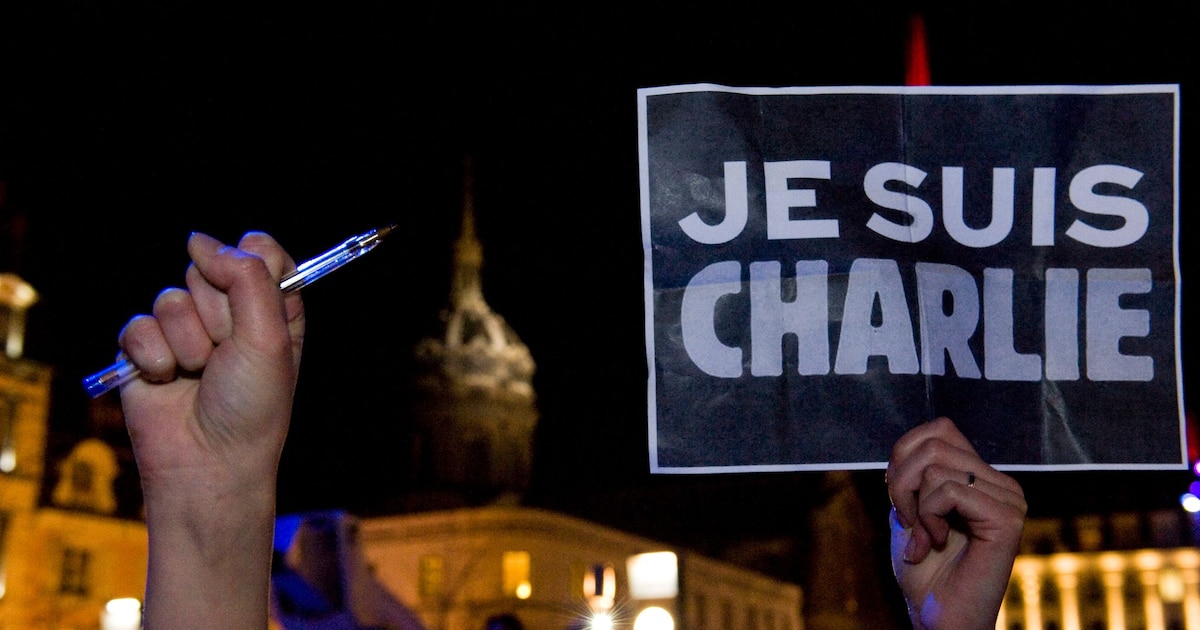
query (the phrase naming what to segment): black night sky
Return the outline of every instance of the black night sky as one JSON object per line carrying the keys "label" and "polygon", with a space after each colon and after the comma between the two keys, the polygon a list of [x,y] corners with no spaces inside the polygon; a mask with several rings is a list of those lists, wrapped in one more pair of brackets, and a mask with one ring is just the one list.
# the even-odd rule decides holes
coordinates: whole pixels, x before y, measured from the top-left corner
{"label": "black night sky", "polygon": [[[738,3],[704,8],[694,3],[505,3],[303,2],[232,6],[192,2],[114,3],[56,0],[0,8],[0,176],[8,193],[0,214],[9,230],[24,216],[23,239],[0,241],[0,268],[15,270],[43,296],[30,312],[25,356],[55,366],[52,448],[64,448],[90,430],[79,379],[110,362],[117,332],[130,315],[147,310],[159,289],[182,281],[187,234],[199,230],[233,242],[248,229],[269,231],[301,260],[352,235],[394,221],[401,230],[372,255],[305,291],[310,323],[296,415],[283,463],[280,500],[282,511],[335,507],[369,511],[383,505],[405,469],[397,454],[410,351],[447,302],[452,242],[460,224],[462,158],[475,161],[477,228],[485,251],[484,294],[528,344],[538,365],[539,426],[534,498],[653,535],[702,541],[701,517],[729,536],[793,521],[787,506],[814,483],[803,475],[655,479],[647,473],[645,348],[635,98],[638,87],[701,82],[743,86],[904,84],[904,41],[912,11],[927,19],[933,82],[946,85],[1180,83],[1183,107],[1182,240],[1188,242],[1189,119],[1196,33],[1188,3],[1172,2],[1054,10],[1052,3]],[[1187,482],[1162,473],[1065,473],[1024,476],[1035,511],[1059,509],[1066,494],[1080,510],[1098,507],[1098,493],[1059,490],[1110,486],[1157,501],[1174,501]],[[668,501],[639,500],[648,487],[670,492]],[[882,473],[863,474],[864,486],[882,488]],[[717,512],[744,514],[735,525],[710,516]],[[880,496],[868,496],[869,508],[886,517]],[[1185,323],[1195,301],[1185,293]]]}

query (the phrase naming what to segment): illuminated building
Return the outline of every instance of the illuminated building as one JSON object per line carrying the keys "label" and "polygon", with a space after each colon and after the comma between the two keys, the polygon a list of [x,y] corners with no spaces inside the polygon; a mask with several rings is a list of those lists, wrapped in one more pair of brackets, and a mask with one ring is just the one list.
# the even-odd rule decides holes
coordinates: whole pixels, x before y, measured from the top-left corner
{"label": "illuminated building", "polygon": [[307,515],[280,528],[287,533],[305,528],[327,532],[334,545],[319,552],[311,549],[291,566],[300,574],[335,557],[340,563],[337,573],[353,577],[339,585],[316,580],[308,587],[327,594],[319,607],[325,611],[282,627],[309,627],[301,624],[340,614],[331,603],[339,600],[364,627],[418,627],[399,625],[406,613],[419,617],[424,628],[451,630],[486,630],[495,621],[510,615],[529,630],[602,630],[608,618],[619,628],[718,630],[726,629],[803,630],[801,588],[744,569],[580,519],[540,509],[511,506],[491,506],[359,519],[345,514]]}
{"label": "illuminated building", "polygon": [[[1187,516],[1178,509],[1152,512],[1081,516],[1071,520],[1031,518],[1026,525],[1022,554],[1017,558],[1006,597],[996,630],[1200,630],[1200,550],[1195,547]],[[1068,535],[1078,542],[1070,546],[1064,542]]]}
{"label": "illuminated building", "polygon": [[801,587],[579,518],[521,504],[531,473],[533,436],[538,417],[532,381],[535,364],[518,335],[484,300],[481,284],[482,249],[475,235],[470,173],[468,169],[461,234],[455,245],[449,306],[441,312],[440,325],[414,351],[422,370],[417,379],[410,486],[400,499],[401,514],[367,517],[328,512],[287,516],[278,519],[274,599],[276,621],[283,628],[325,627],[313,624],[357,623],[361,627],[491,630],[516,620],[527,630],[606,630],[610,627],[639,630],[710,629],[802,630]]}
{"label": "illuminated building", "polygon": [[21,356],[24,313],[36,293],[13,275],[0,276],[0,335],[6,339],[7,352],[0,354],[0,507],[0,629],[67,628],[111,630],[136,630],[140,625],[140,606],[146,570],[146,528],[143,521],[119,515],[113,487],[119,466],[112,448],[102,440],[87,438],[76,443],[59,463],[54,488],[44,488],[48,415],[52,368]]}
{"label": "illuminated building", "polygon": [[[530,379],[534,367],[526,347],[482,298],[477,273],[483,258],[467,211],[445,328],[418,349],[429,370],[418,385],[424,390],[414,441],[413,483],[402,502],[409,512],[373,518],[326,512],[280,518],[281,546],[273,579],[277,606],[274,628],[369,628],[483,630],[487,622],[518,618],[527,630],[604,630],[605,612],[621,630],[661,630],[666,614],[675,628],[689,630],[784,630],[884,627],[861,621],[869,599],[849,597],[862,573],[850,557],[858,537],[845,533],[860,519],[852,488],[842,475],[827,475],[827,499],[813,511],[824,537],[808,541],[820,578],[811,591],[667,544],[574,517],[520,505],[532,455],[530,437],[538,419]],[[22,357],[19,329],[34,292],[14,276],[4,275],[0,303],[0,332],[7,346],[0,367],[0,628],[135,629],[146,564],[145,523],[114,506],[113,478],[123,461],[104,440],[84,439],[69,445],[63,458],[47,456],[47,419],[52,368]],[[1174,512],[1075,517],[1069,520],[1031,519],[998,627],[1005,630],[1200,629],[1200,560],[1185,523]],[[633,560],[667,560],[652,575],[676,575],[676,580],[651,580],[648,592]],[[464,444],[468,458],[442,458]],[[655,501],[648,493],[626,501]]]}

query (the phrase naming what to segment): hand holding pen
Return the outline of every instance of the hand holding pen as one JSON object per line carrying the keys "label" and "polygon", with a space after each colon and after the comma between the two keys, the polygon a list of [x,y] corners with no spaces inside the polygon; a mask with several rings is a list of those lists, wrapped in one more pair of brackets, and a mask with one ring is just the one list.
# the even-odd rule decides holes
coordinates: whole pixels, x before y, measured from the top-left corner
{"label": "hand holding pen", "polygon": [[[187,250],[191,263],[184,275],[185,287],[170,287],[157,294],[150,314],[132,316],[119,334],[120,346],[130,362],[142,369],[141,377],[122,386],[120,401],[137,465],[149,533],[144,627],[151,628],[265,628],[268,624],[270,571],[279,464],[290,425],[306,330],[303,297],[292,289],[286,296],[280,289],[280,278],[296,265],[290,255],[268,233],[248,232],[234,246],[197,232],[188,239]],[[340,266],[363,249],[353,240],[295,272],[310,280]]]}
{"label": "hand holding pen", "polygon": [[[322,254],[299,265],[295,271],[285,276],[280,282],[280,290],[285,294],[295,292],[374,249],[395,227],[388,226],[349,238],[339,245]],[[97,397],[120,386],[139,375],[139,370],[129,359],[122,359],[111,366],[83,379],[83,387],[93,397]]]}

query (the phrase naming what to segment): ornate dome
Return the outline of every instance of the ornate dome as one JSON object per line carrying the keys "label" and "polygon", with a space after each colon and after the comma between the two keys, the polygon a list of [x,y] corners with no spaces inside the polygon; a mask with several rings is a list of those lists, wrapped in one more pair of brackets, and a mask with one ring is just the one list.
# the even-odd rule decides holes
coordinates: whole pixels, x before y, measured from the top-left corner
{"label": "ornate dome", "polygon": [[423,388],[459,394],[471,392],[533,400],[532,378],[535,365],[529,350],[502,316],[494,312],[484,299],[481,287],[482,248],[476,236],[469,183],[464,205],[462,231],[456,245],[450,305],[440,313],[442,328],[438,336],[427,337],[419,343],[415,351],[423,370],[418,384]]}
{"label": "ornate dome", "polygon": [[484,299],[481,288],[482,249],[476,236],[470,174],[468,165],[461,234],[455,245],[450,304],[442,310],[439,330],[416,345],[415,354],[418,364],[412,449],[413,473],[412,490],[405,499],[411,509],[445,509],[456,506],[519,501],[531,478],[534,430],[538,420],[532,377],[536,368],[530,352],[504,318],[492,311]]}

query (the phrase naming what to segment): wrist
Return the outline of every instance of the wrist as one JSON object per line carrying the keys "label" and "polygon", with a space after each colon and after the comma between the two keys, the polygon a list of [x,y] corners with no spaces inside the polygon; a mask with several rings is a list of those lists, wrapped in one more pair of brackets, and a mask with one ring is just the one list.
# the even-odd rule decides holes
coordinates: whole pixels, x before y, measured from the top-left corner
{"label": "wrist", "polygon": [[144,484],[146,519],[149,531],[149,557],[147,579],[145,628],[152,629],[188,627],[261,628],[266,626],[275,508],[274,476],[265,474],[262,483],[231,482],[227,476],[217,480],[194,474],[189,480],[176,476],[160,477]]}
{"label": "wrist", "polygon": [[167,533],[174,539],[172,544],[194,544],[197,550],[211,549],[220,554],[220,547],[236,545],[248,532],[265,531],[268,539],[273,531],[276,497],[276,475],[274,469],[260,472],[235,470],[232,466],[219,470],[176,469],[158,472],[141,478],[146,522],[152,532]]}

